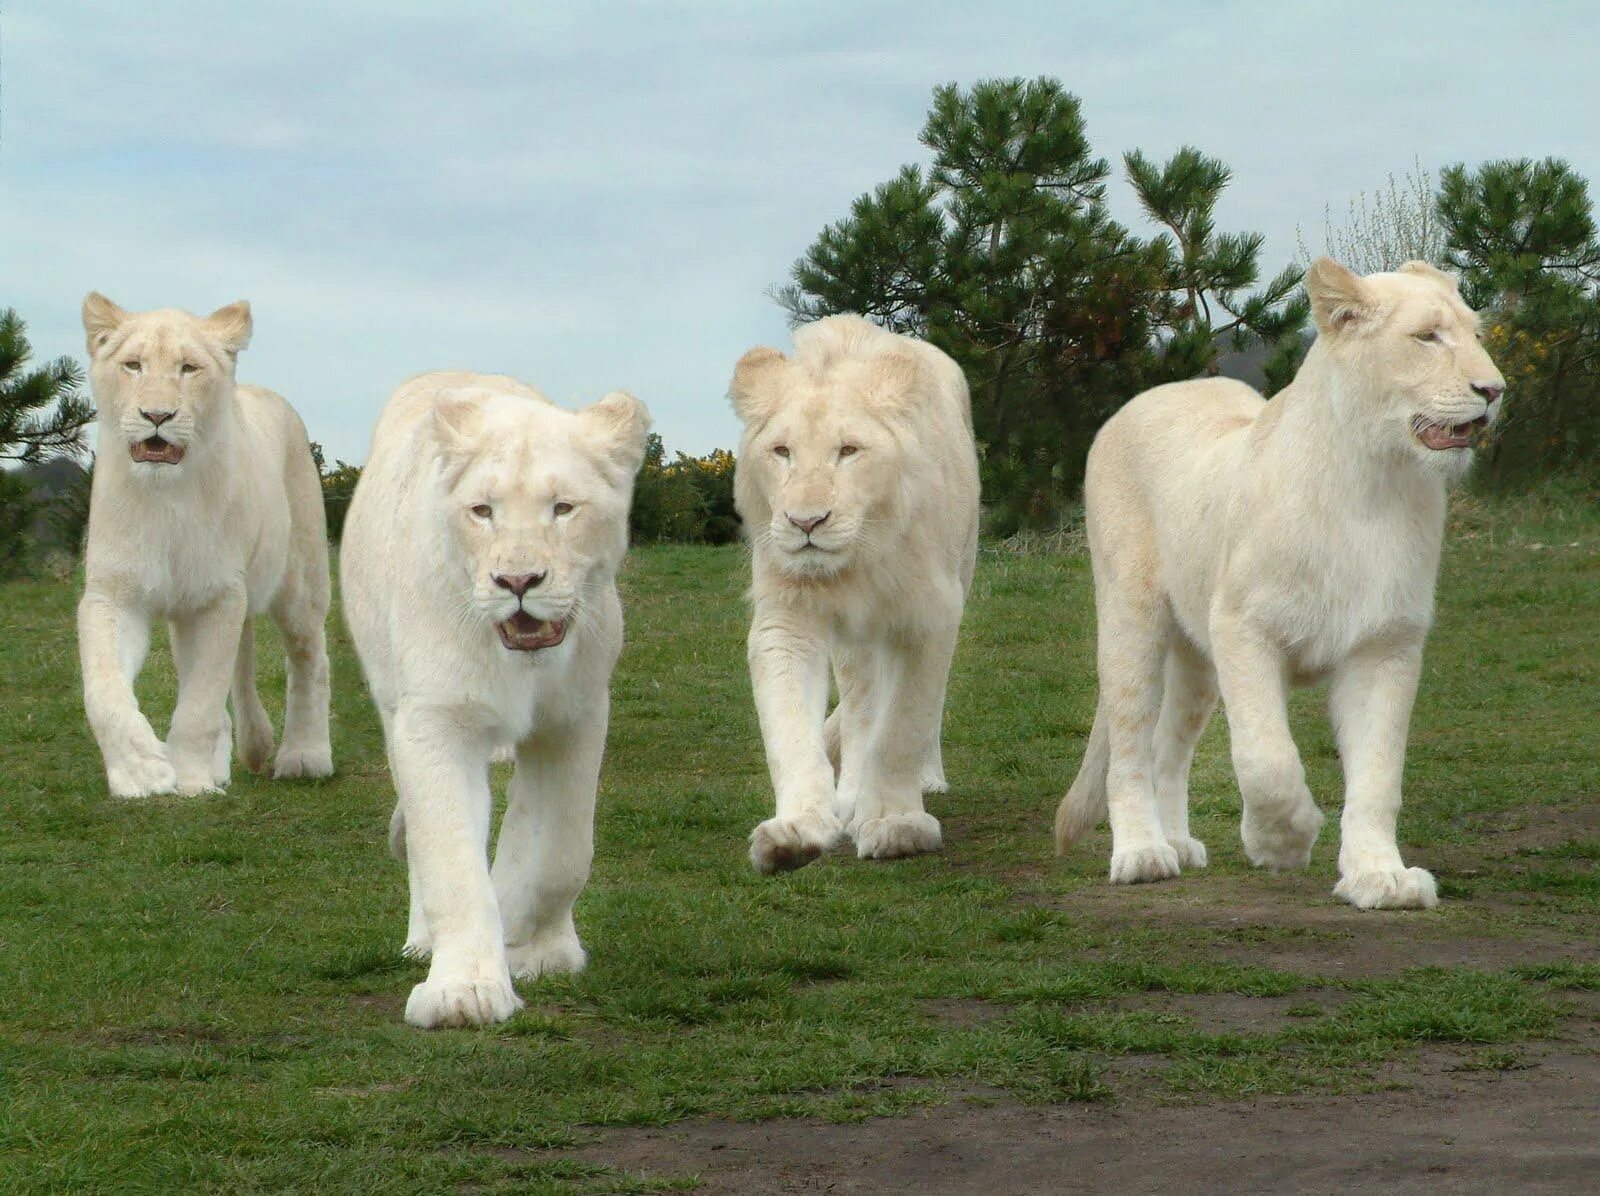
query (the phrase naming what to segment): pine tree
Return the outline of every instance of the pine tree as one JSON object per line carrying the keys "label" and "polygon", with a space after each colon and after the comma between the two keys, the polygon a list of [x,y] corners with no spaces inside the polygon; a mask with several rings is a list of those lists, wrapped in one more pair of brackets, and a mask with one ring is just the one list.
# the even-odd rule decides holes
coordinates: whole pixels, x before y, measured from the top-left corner
{"label": "pine tree", "polygon": [[1506,399],[1481,472],[1492,483],[1522,485],[1531,478],[1557,471],[1579,473],[1591,482],[1600,480],[1600,407],[1593,397],[1600,392],[1600,240],[1585,180],[1560,159],[1492,161],[1470,171],[1462,164],[1443,171],[1437,207],[1448,245],[1447,263],[1460,273],[1465,298],[1487,312],[1489,348],[1509,381]]}
{"label": "pine tree", "polygon": [[998,523],[1049,520],[1061,498],[1077,489],[1088,441],[1107,414],[1147,385],[1212,369],[1221,346],[1261,336],[1295,354],[1306,313],[1292,268],[1255,293],[1261,237],[1216,233],[1212,212],[1229,176],[1226,167],[1187,148],[1159,167],[1135,152],[1124,163],[1148,213],[1165,231],[1150,239],[1138,238],[1110,217],[1105,198],[1111,165],[1092,154],[1079,101],[1054,78],[986,80],[965,90],[953,84],[937,88],[920,140],[932,156],[928,168],[907,164],[894,178],[854,201],[849,216],[827,227],[792,269],[791,283],[775,296],[797,323],[840,311],[858,311],[895,330],[924,336],[953,356],[969,374],[988,499],[1007,508]]}
{"label": "pine tree", "polygon": [[86,430],[94,418],[94,410],[82,393],[83,373],[74,360],[64,357],[32,369],[27,368],[32,355],[24,323],[13,309],[0,310],[0,572],[15,570],[27,553],[29,528],[35,513],[30,481],[17,467],[33,466],[58,456],[77,457],[84,453]]}
{"label": "pine tree", "polygon": [[84,452],[86,428],[94,419],[94,410],[82,392],[83,372],[75,361],[65,356],[33,369],[26,368],[32,356],[25,325],[13,309],[0,310],[0,462],[35,464],[57,456],[79,456]]}

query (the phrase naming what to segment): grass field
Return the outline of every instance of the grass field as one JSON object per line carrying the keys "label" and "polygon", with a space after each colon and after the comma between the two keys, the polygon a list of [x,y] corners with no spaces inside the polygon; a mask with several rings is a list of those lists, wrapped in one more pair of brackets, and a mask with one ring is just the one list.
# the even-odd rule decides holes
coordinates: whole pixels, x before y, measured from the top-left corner
{"label": "grass field", "polygon": [[[1205,736],[1195,767],[1196,834],[1210,845],[1212,868],[1161,886],[1109,890],[1104,832],[1066,861],[1051,856],[1052,809],[1074,772],[1093,709],[1092,614],[1084,556],[983,554],[945,719],[950,793],[930,801],[946,830],[942,855],[875,865],[840,853],[792,875],[762,880],[746,864],[745,837],[771,803],[743,660],[745,558],[739,550],[650,548],[634,552],[623,579],[630,642],[617,675],[592,881],[577,910],[591,965],[583,976],[520,985],[528,1009],[497,1030],[421,1033],[400,1024],[405,995],[424,969],[401,958],[406,885],[383,845],[392,796],[378,733],[341,625],[335,629],[335,779],[281,784],[238,773],[225,797],[112,802],[80,707],[70,583],[17,582],[0,590],[4,625],[0,816],[0,1191],[637,1191],[694,1187],[691,1152],[629,1173],[617,1127],[808,1117],[816,1127],[933,1105],[974,1118],[1075,1101],[1115,1111],[1404,1089],[1445,1059],[1452,1073],[1502,1073],[1543,1066],[1551,1051],[1594,1055],[1600,892],[1600,517],[1526,502],[1515,507],[1466,504],[1454,522],[1411,746],[1401,836],[1409,861],[1436,870],[1445,901],[1434,913],[1360,914],[1332,900],[1339,768],[1315,693],[1296,699],[1296,732],[1328,823],[1308,874],[1272,877],[1245,866],[1222,719]],[[174,701],[170,658],[158,647],[139,689],[159,729]],[[272,636],[259,636],[264,696],[278,718],[283,671]]]}

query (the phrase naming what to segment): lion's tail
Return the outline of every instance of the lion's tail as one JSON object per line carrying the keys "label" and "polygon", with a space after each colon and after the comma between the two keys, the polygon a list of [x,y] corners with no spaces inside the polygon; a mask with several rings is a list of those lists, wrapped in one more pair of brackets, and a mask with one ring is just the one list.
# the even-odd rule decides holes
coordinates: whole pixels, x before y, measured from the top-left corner
{"label": "lion's tail", "polygon": [[1063,854],[1102,820],[1107,812],[1107,772],[1109,760],[1108,714],[1103,697],[1098,702],[1090,735],[1077,777],[1059,805],[1055,821],[1055,841],[1057,853]]}

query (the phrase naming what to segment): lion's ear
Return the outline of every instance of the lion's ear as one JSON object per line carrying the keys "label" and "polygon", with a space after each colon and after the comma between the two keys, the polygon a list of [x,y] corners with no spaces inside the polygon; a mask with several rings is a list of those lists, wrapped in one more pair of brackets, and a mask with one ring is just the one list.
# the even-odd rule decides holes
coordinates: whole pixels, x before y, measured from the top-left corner
{"label": "lion's ear", "polygon": [[881,410],[894,415],[904,415],[915,406],[921,394],[921,365],[912,354],[904,352],[889,352],[878,355],[872,362],[865,386],[865,396]]}
{"label": "lion's ear", "polygon": [[613,391],[581,411],[578,416],[588,428],[608,462],[626,479],[632,479],[642,466],[646,451],[647,436],[652,422],[646,406],[632,395],[622,391]]}
{"label": "lion's ear", "polygon": [[1431,279],[1439,283],[1455,294],[1459,294],[1459,280],[1456,274],[1439,269],[1426,261],[1418,260],[1410,260],[1399,266],[1397,272],[1410,274]]}
{"label": "lion's ear", "polygon": [[1316,259],[1307,270],[1304,283],[1311,305],[1314,318],[1320,332],[1326,335],[1338,334],[1364,323],[1376,313],[1377,303],[1365,281],[1349,269],[1325,256]]}
{"label": "lion's ear", "polygon": [[208,332],[215,344],[231,357],[235,357],[250,343],[253,327],[251,311],[248,301],[241,300],[214,311],[205,321]]}
{"label": "lion's ear", "polygon": [[86,333],[88,350],[91,356],[103,346],[128,315],[125,310],[98,292],[92,291],[85,298],[82,305],[82,321]]}
{"label": "lion's ear", "polygon": [[482,407],[471,398],[452,391],[442,391],[435,399],[432,414],[433,435],[436,442],[448,457],[457,458],[469,456],[475,452],[483,420]]}
{"label": "lion's ear", "polygon": [[789,361],[781,351],[768,347],[757,347],[746,352],[737,362],[728,393],[738,417],[747,425],[759,421],[771,413],[781,396],[783,382],[789,368]]}

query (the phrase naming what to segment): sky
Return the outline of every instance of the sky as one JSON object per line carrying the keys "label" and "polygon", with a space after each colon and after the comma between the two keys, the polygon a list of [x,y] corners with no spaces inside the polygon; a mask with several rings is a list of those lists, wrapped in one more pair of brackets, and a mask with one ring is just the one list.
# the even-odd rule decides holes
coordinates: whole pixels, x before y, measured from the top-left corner
{"label": "sky", "polygon": [[[725,391],[734,361],[751,345],[787,343],[786,318],[768,295],[822,228],[903,163],[927,159],[917,139],[934,86],[1000,76],[1054,75],[1081,99],[1094,152],[1115,162],[1130,148],[1163,157],[1187,143],[1228,163],[1234,178],[1218,209],[1219,229],[1265,234],[1264,276],[1295,258],[1297,228],[1319,250],[1325,213],[1413,168],[1512,157],[1562,156],[1588,178],[1600,172],[1594,53],[1600,42],[1600,4],[1545,2],[1072,3],[870,2],[488,3],[160,0],[0,0],[0,305],[18,309],[41,357],[84,354],[78,307],[92,288],[130,309],[175,306],[203,313],[241,297],[252,301],[256,332],[238,376],[284,393],[332,458],[364,461],[377,412],[398,382],[429,368],[514,373],[569,406],[621,387],[644,399],[669,447],[700,454],[738,439]],[[1149,233],[1120,170],[1110,198],[1119,219]]]}

